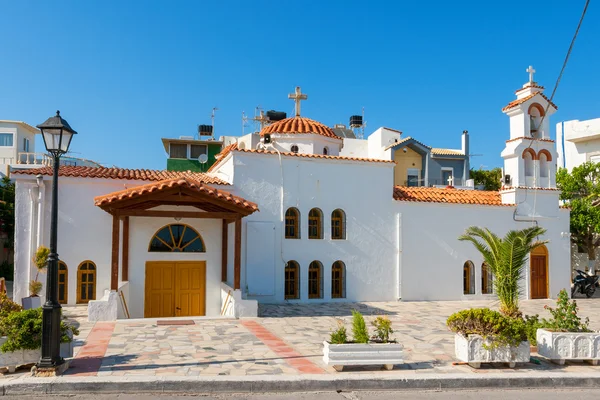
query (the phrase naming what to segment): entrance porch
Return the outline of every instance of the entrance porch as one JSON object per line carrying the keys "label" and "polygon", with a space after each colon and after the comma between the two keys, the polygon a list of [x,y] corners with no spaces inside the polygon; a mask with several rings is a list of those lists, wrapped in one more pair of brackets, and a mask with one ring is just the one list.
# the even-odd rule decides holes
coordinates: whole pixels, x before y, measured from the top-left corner
{"label": "entrance porch", "polygon": [[[224,191],[186,177],[148,184],[96,197],[94,204],[112,216],[110,286],[102,300],[89,302],[89,320],[113,320],[121,318],[196,316],[213,316],[235,314],[235,302],[243,303],[240,289],[241,263],[242,219],[259,209],[255,204]],[[228,264],[233,272],[233,276],[228,276]]]}

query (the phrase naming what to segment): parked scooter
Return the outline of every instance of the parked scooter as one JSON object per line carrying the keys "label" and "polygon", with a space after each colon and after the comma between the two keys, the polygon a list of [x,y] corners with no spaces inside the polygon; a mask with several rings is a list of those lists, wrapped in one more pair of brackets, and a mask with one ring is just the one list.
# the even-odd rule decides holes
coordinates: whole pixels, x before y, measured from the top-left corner
{"label": "parked scooter", "polygon": [[590,275],[585,272],[580,270],[576,270],[577,275],[574,279],[573,285],[571,289],[571,297],[574,297],[576,293],[585,294],[587,298],[591,298],[594,294],[598,283],[599,277],[595,275]]}

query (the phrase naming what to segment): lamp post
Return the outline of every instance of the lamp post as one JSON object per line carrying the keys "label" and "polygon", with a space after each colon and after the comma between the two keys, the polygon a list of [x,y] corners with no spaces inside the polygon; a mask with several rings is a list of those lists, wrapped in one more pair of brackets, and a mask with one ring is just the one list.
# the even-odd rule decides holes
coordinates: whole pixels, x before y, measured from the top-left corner
{"label": "lamp post", "polygon": [[56,111],[56,116],[51,117],[37,127],[41,132],[47,152],[53,157],[53,164],[52,205],[51,212],[50,241],[50,252],[48,258],[48,264],[45,302],[42,307],[43,315],[41,358],[38,364],[38,368],[54,368],[65,362],[60,355],[60,346],[61,332],[60,328],[61,316],[61,306],[58,301],[58,265],[59,261],[57,251],[58,197],[58,180],[60,157],[68,151],[72,136],[76,133],[60,115],[60,111]]}

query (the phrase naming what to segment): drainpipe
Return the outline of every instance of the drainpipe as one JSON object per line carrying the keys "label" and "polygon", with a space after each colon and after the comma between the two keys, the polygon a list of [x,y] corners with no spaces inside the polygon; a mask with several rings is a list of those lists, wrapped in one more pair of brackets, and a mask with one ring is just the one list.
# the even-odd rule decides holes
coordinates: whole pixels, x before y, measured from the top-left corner
{"label": "drainpipe", "polygon": [[397,256],[396,264],[397,272],[397,279],[396,283],[397,293],[397,300],[401,300],[402,296],[401,284],[402,284],[401,276],[402,268],[402,217],[401,213],[396,213],[396,219],[397,241],[396,240]]}

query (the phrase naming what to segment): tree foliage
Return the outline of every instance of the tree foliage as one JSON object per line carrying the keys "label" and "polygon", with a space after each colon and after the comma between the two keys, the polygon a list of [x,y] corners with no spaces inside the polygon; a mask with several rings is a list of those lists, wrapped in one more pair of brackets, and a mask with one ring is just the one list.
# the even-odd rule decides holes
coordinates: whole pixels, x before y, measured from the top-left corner
{"label": "tree foliage", "polygon": [[501,187],[502,177],[502,172],[501,168],[495,168],[491,170],[486,170],[478,169],[480,170],[470,169],[470,175],[471,179],[473,179],[476,186],[480,185],[484,185],[484,190],[493,191],[499,191]]}
{"label": "tree foliage", "polygon": [[557,176],[557,186],[561,191],[560,199],[564,201],[571,208],[570,219],[571,240],[587,253],[590,261],[596,259],[596,249],[600,244],[600,196],[600,163],[587,162],[579,166],[574,167],[570,173],[564,168],[559,169]]}
{"label": "tree foliage", "polygon": [[468,228],[464,234],[458,238],[462,241],[470,241],[482,255],[485,262],[492,271],[494,290],[500,300],[500,311],[507,316],[515,317],[520,315],[518,299],[522,291],[521,283],[527,259],[531,251],[548,242],[537,240],[537,237],[542,235],[547,231],[539,226],[530,227],[520,230],[511,230],[502,239],[488,229],[473,226]]}

